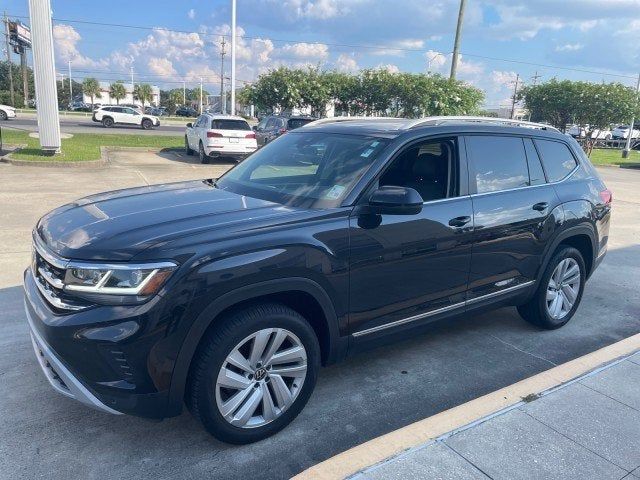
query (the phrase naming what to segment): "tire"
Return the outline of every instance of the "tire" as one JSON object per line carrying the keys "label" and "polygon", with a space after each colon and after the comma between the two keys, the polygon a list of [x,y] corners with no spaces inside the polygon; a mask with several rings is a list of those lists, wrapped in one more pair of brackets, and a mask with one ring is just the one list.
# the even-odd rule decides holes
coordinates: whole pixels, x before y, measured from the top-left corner
{"label": "tire", "polygon": [[194,152],[189,146],[188,140],[186,134],[185,137],[185,151],[186,155],[191,156],[195,153]]}
{"label": "tire", "polygon": [[109,128],[113,127],[114,123],[114,120],[110,117],[104,117],[102,120],[102,125],[107,128]]}
{"label": "tire", "polygon": [[141,123],[141,127],[146,130],[149,130],[153,128],[153,122],[149,119],[143,119]]}
{"label": "tire", "polygon": [[[586,270],[584,260],[580,252],[576,248],[563,246],[553,257],[547,266],[534,295],[530,301],[518,307],[518,311],[523,318],[530,323],[544,329],[556,329],[565,325],[574,315],[580,303],[582,296],[586,279]],[[569,283],[576,275],[569,275],[574,267],[578,267],[578,285]],[[560,278],[562,283],[568,285],[557,290],[555,283]],[[565,270],[564,277],[560,265],[563,261]],[[569,302],[573,296],[573,303]],[[556,297],[558,303],[554,303]]]}
{"label": "tire", "polygon": [[[224,318],[206,333],[197,351],[191,366],[185,399],[189,409],[211,435],[224,442],[235,444],[246,444],[258,441],[274,434],[289,424],[305,406],[314,389],[320,364],[320,348],[314,330],[300,314],[284,305],[276,303],[265,303],[239,310]],[[265,365],[251,361],[251,353],[258,335],[264,340],[261,359]],[[297,360],[280,358],[280,362],[268,359],[302,346]],[[237,381],[239,374],[242,387],[235,386],[231,389],[225,389],[220,382],[226,383],[229,372]],[[226,419],[222,410],[228,402],[244,391],[246,395],[227,412]],[[268,354],[274,339],[285,338],[273,357]],[[237,367],[237,356],[241,351],[247,371]],[[274,374],[278,369],[289,369],[289,376]],[[234,364],[227,362],[233,352]],[[299,378],[290,375],[295,369]],[[289,394],[284,396],[282,388],[286,388]],[[273,408],[267,409],[268,401]],[[303,363],[307,367],[303,373]]]}
{"label": "tire", "polygon": [[208,164],[209,162],[209,157],[206,153],[203,146],[202,141],[200,141],[198,151],[200,163],[204,164]]}
{"label": "tire", "polygon": [[0,120],[2,121],[6,121],[8,118],[8,116],[6,112],[2,110],[0,110]]}

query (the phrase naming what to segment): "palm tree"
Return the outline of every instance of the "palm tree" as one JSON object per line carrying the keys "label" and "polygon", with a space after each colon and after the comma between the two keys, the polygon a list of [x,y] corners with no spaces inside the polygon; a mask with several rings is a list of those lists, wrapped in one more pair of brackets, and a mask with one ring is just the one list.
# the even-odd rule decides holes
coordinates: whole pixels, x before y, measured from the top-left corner
{"label": "palm tree", "polygon": [[134,86],[134,97],[138,99],[142,103],[142,107],[144,107],[146,102],[150,102],[153,97],[153,93],[151,85],[147,84],[139,84]]}
{"label": "palm tree", "polygon": [[121,99],[125,98],[126,94],[126,89],[124,85],[121,81],[110,84],[110,91],[109,93],[111,98],[116,99],[117,105]]}
{"label": "palm tree", "polygon": [[93,108],[95,98],[101,98],[101,90],[99,82],[94,78],[88,77],[83,80],[82,85],[82,89],[84,94],[88,95],[91,99],[91,103]]}

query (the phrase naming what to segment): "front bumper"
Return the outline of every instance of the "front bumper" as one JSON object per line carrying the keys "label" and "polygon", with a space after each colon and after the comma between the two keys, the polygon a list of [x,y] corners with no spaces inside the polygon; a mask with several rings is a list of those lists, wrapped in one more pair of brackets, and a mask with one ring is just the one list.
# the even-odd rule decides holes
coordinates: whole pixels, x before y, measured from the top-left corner
{"label": "front bumper", "polygon": [[114,414],[121,414],[121,413],[109,407],[102,402],[82,384],[66,366],[59,359],[34,328],[34,320],[30,314],[25,299],[25,312],[29,324],[32,343],[37,360],[45,376],[54,389],[65,396],[72,398],[86,405],[104,412]]}
{"label": "front bumper", "polygon": [[16,114],[15,110],[5,110],[8,119],[16,118]]}
{"label": "front bumper", "polygon": [[45,375],[55,390],[86,405],[110,413],[121,413],[156,419],[167,417],[168,401],[168,392],[173,370],[171,342],[166,340],[166,326],[170,310],[162,297],[158,296],[143,305],[133,306],[99,306],[62,314],[49,305],[38,288],[30,268],[24,274],[25,308],[36,356]]}

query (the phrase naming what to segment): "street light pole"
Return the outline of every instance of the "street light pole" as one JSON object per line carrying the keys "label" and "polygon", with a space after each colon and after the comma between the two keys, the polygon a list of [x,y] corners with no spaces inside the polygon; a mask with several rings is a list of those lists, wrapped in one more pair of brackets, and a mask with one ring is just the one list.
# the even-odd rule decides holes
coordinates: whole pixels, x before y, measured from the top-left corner
{"label": "street light pole", "polygon": [[[625,147],[622,153],[622,158],[628,158],[630,153],[631,147],[631,143],[633,134],[635,118],[635,115],[632,115],[627,138],[626,141]],[[640,75],[639,73],[636,88],[636,103],[638,102],[638,98],[640,93]]]}
{"label": "street light pole", "polygon": [[52,16],[50,0],[29,0],[29,6],[30,24],[32,33],[33,67],[37,105],[37,117],[40,143],[42,150],[48,153],[56,153],[60,151],[61,141],[58,106],[58,102],[54,56],[52,26]]}
{"label": "street light pole", "polygon": [[517,95],[519,80],[519,74],[517,74],[516,77],[513,96],[512,101],[511,111],[510,118],[514,120],[515,114],[515,108],[517,99]]}
{"label": "street light pole", "polygon": [[224,57],[226,53],[225,48],[226,42],[223,35],[221,43],[221,61],[220,84],[220,105],[221,113],[224,114],[226,113],[226,98],[224,98]]}
{"label": "street light pole", "polygon": [[186,106],[186,84],[184,80],[183,83],[183,106]]}
{"label": "street light pole", "polygon": [[439,56],[444,56],[440,53],[438,52],[433,55],[434,56],[428,57],[427,56],[428,63],[427,74],[431,73],[431,67],[433,60],[434,60]]}
{"label": "street light pole", "polygon": [[236,0],[232,0],[231,39],[231,111],[231,115],[235,115],[236,111],[235,99],[236,79],[236,19]]}
{"label": "street light pole", "polygon": [[72,79],[71,74],[71,60],[69,60],[68,63],[68,75],[69,79],[70,103],[74,102],[73,101]]}
{"label": "street light pole", "polygon": [[460,0],[460,5],[455,36],[450,75],[450,80],[455,80],[458,62],[459,50],[459,46],[462,28],[463,22],[464,12],[466,0]]}
{"label": "street light pole", "polygon": [[135,105],[134,94],[135,87],[134,80],[134,70],[132,64],[130,67],[131,83],[132,103],[134,105]]}
{"label": "street light pole", "polygon": [[200,81],[200,104],[199,113],[202,114],[203,112],[203,80],[201,76]]}

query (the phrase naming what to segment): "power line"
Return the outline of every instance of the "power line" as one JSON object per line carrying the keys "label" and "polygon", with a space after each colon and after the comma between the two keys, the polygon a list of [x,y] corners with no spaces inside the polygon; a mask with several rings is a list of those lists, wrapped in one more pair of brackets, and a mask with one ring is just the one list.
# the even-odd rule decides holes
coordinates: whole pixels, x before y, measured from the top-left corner
{"label": "power line", "polygon": [[[559,70],[629,79],[636,79],[636,75],[626,75],[586,69],[560,66],[482,55],[464,52],[460,52],[461,57],[469,57],[502,62],[538,67],[555,70]],[[282,39],[266,38],[254,36],[244,35],[240,38],[248,39],[263,40],[269,40],[275,43],[303,43],[323,45],[334,47],[354,48],[406,52],[426,53],[429,49],[419,48],[407,48],[378,45],[352,44],[335,43],[295,39]],[[230,34],[211,33],[172,29],[164,27],[151,27],[138,25],[98,22],[70,19],[53,18],[52,20],[58,22],[81,24],[87,25],[155,31],[164,31],[173,33],[196,34],[202,36],[220,37],[221,36],[231,38]],[[14,18],[27,18],[29,17],[10,15]],[[448,55],[452,52],[442,52]]]}

